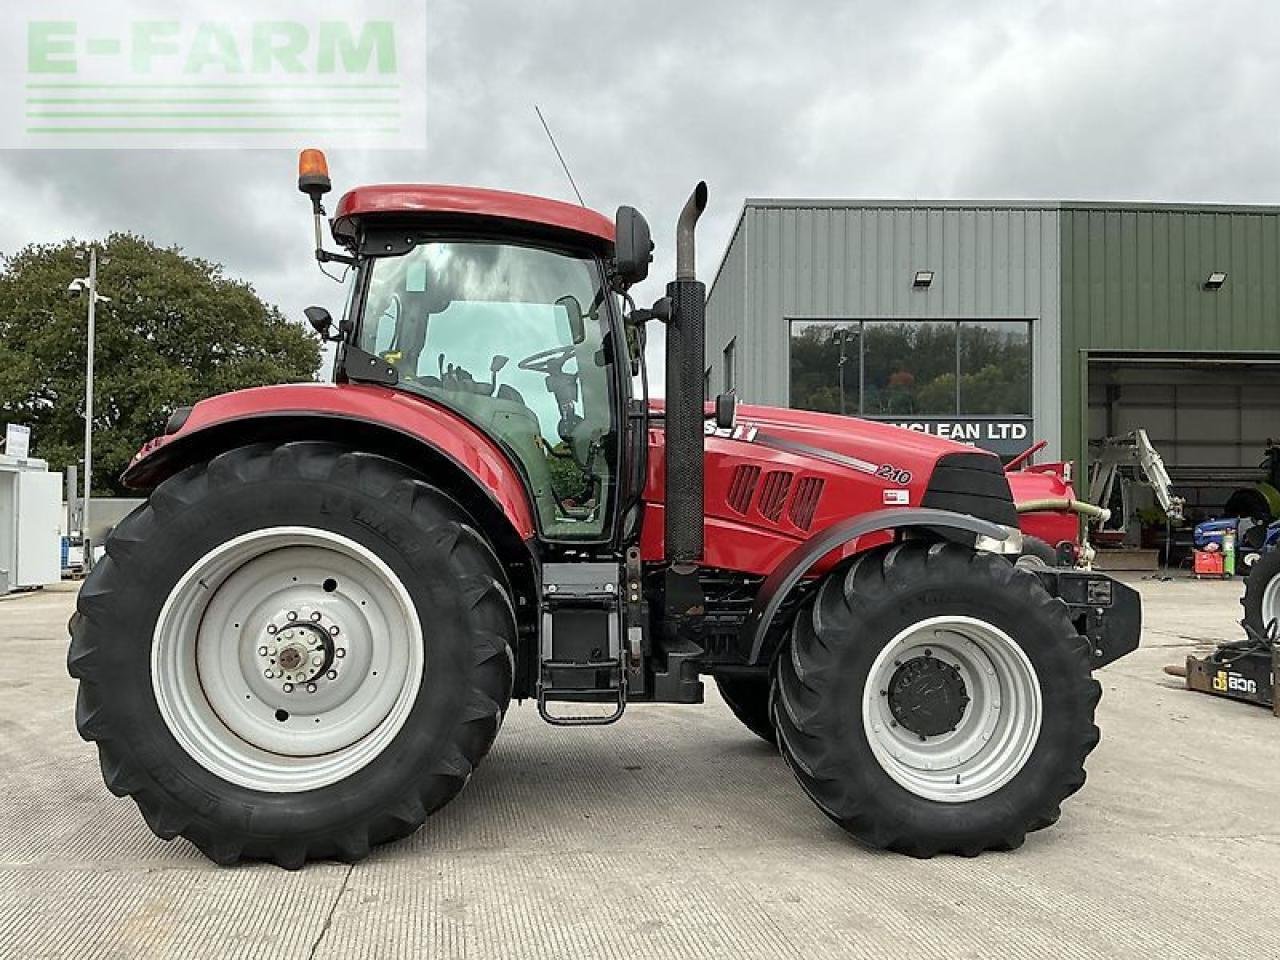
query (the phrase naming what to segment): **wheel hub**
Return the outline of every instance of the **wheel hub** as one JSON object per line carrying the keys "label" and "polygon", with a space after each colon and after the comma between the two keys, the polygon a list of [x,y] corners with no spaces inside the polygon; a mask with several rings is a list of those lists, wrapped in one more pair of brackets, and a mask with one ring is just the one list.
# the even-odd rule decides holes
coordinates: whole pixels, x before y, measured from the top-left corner
{"label": "wheel hub", "polygon": [[932,656],[929,650],[924,656],[916,657],[900,664],[891,678],[887,693],[890,710],[895,719],[902,727],[922,737],[937,736],[954,730],[960,723],[970,699],[964,681],[956,667]]}
{"label": "wheel hub", "polygon": [[308,692],[315,693],[319,682],[338,680],[338,662],[346,650],[337,646],[335,639],[341,632],[340,626],[318,610],[303,619],[296,610],[288,610],[272,620],[256,652],[266,680],[277,681],[283,693],[291,693],[300,685],[305,685]]}

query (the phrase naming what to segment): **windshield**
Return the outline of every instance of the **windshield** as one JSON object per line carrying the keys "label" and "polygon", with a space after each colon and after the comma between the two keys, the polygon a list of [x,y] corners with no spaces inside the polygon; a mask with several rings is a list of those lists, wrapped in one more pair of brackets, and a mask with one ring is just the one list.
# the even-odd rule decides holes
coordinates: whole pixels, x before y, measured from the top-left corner
{"label": "windshield", "polygon": [[544,534],[555,539],[597,539],[604,533],[614,491],[616,449],[608,354],[603,348],[607,322],[601,273],[595,258],[537,248],[486,242],[441,240],[421,243],[403,256],[374,259],[358,346],[380,356],[397,369],[401,385],[451,407],[506,444],[522,463],[531,482]]}

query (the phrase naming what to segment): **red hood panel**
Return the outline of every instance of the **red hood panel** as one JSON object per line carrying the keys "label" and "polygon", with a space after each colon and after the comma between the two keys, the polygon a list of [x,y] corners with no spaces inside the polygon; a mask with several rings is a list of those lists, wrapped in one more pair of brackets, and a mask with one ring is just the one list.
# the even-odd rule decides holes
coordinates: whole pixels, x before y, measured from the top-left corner
{"label": "red hood panel", "polygon": [[[767,574],[795,545],[839,520],[888,507],[919,507],[936,463],[945,454],[975,452],[973,447],[906,429],[856,418],[745,404],[738,407],[735,428],[708,435],[705,448],[705,564],[713,567]],[[661,558],[663,545],[664,441],[660,420],[650,429],[650,456],[641,552],[647,560]],[[655,414],[664,407],[654,403]]]}
{"label": "red hood panel", "polygon": [[742,404],[737,409],[738,423],[754,425],[764,431],[845,456],[873,461],[877,464],[926,460],[930,465],[945,453],[973,451],[973,447],[954,441],[884,423],[859,418],[774,407]]}

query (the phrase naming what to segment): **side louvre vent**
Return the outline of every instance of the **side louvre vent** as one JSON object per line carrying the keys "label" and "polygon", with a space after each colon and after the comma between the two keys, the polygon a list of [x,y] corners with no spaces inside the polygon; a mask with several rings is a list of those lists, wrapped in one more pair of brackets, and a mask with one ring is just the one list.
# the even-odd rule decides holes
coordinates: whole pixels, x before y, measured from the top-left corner
{"label": "side louvre vent", "polygon": [[760,467],[752,465],[739,465],[734,470],[730,483],[727,498],[727,503],[730,508],[741,515],[746,515],[755,492],[761,472]]}
{"label": "side louvre vent", "polygon": [[758,507],[762,515],[772,521],[778,521],[781,517],[794,474],[789,471],[770,471],[765,476],[761,491]]}
{"label": "side louvre vent", "polygon": [[796,527],[806,530],[811,526],[824,486],[824,480],[814,477],[805,477],[798,480],[789,508],[789,518]]}

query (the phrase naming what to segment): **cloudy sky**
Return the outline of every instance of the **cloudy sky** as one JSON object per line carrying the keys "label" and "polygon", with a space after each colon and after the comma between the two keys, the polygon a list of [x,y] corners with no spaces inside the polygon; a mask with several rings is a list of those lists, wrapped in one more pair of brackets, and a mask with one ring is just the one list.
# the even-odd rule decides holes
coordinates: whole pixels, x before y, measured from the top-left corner
{"label": "cloudy sky", "polygon": [[[1267,3],[1117,2],[765,2],[694,0],[621,5],[553,0],[428,0],[428,138],[420,151],[329,151],[336,189],[364,182],[417,180],[490,186],[573,199],[532,107],[542,105],[589,205],[608,213],[628,202],[647,213],[659,245],[655,278],[669,276],[673,218],[695,180],[707,179],[712,196],[699,253],[700,272],[709,281],[745,196],[1101,199],[1280,202],[1280,131],[1273,103],[1280,86],[1280,5]],[[296,318],[310,302],[340,307],[340,291],[313,266],[306,201],[294,189],[296,154],[286,151],[0,151],[0,253],[31,243],[130,230],[218,261]],[[660,282],[650,280],[639,299],[660,295]],[[222,8],[256,5],[224,0]]]}

